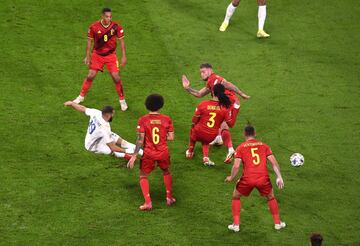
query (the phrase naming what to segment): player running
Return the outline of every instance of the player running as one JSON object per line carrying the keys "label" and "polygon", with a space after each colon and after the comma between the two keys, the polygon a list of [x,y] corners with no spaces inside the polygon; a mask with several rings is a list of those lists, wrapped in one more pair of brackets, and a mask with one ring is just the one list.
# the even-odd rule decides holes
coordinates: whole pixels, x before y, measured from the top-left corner
{"label": "player running", "polygon": [[[266,0],[257,0],[258,4],[258,28],[257,37],[260,38],[266,38],[270,36],[269,34],[264,31],[264,27],[266,16]],[[226,31],[227,28],[229,24],[229,22],[232,16],[240,2],[240,0],[232,0],[232,1],[228,6],[226,12],[226,14],[224,20],[219,29],[222,32]]]}
{"label": "player running", "polygon": [[[182,82],[184,89],[188,91],[191,94],[196,97],[203,97],[209,93],[213,96],[214,95],[213,88],[216,84],[220,84],[224,85],[225,89],[225,93],[229,98],[232,104],[239,101],[236,94],[240,95],[244,99],[249,99],[250,97],[243,92],[236,86],[230,82],[227,81],[222,77],[214,73],[213,69],[211,65],[207,63],[200,65],[200,75],[203,80],[206,81],[206,86],[199,90],[196,90],[190,87],[190,82],[184,74],[182,77]],[[220,145],[224,142],[228,149],[228,153],[224,161],[225,163],[229,163],[232,159],[235,152],[234,148],[233,148],[231,136],[227,125],[225,121],[221,126],[218,135],[210,145],[216,144]]]}
{"label": "player running", "polygon": [[152,201],[150,197],[150,194],[148,178],[149,174],[155,169],[156,165],[159,166],[163,173],[163,178],[166,190],[166,202],[168,206],[173,205],[176,201],[172,194],[172,177],[169,170],[170,162],[170,158],[167,141],[174,141],[174,128],[170,117],[159,113],[159,110],[164,106],[164,100],[162,96],[158,94],[153,94],[146,97],[145,106],[150,112],[139,119],[137,128],[138,136],[136,143],[136,148],[134,153],[128,163],[128,168],[133,168],[138,152],[143,145],[144,147],[144,153],[140,162],[140,186],[144,197],[145,203],[138,208],[141,210],[152,210]]}
{"label": "player running", "polygon": [[[83,82],[79,96],[72,101],[78,104],[84,101],[85,96],[91,86],[94,79],[99,71],[103,72],[105,64],[114,82],[117,93],[119,97],[120,106],[122,111],[126,111],[128,107],[126,103],[123,88],[122,81],[119,75],[119,66],[116,53],[117,39],[120,40],[122,55],[121,62],[121,66],[125,66],[126,62],[126,53],[124,37],[124,31],[121,25],[114,21],[112,21],[112,13],[110,8],[103,8],[102,13],[101,20],[94,23],[89,27],[87,37],[86,56],[84,60],[84,63],[89,66],[89,71],[87,76]],[[94,44],[91,56],[90,53],[90,49],[93,42]]]}
{"label": "player running", "polygon": [[[72,107],[76,110],[85,114],[90,117],[87,133],[85,139],[85,148],[89,151],[97,154],[114,155],[115,157],[122,158],[128,160],[132,157],[128,154],[133,154],[135,149],[135,145],[128,142],[115,133],[111,131],[110,123],[112,120],[115,112],[113,108],[109,106],[104,107],[102,111],[95,109],[87,108],[71,101],[68,101],[63,104],[66,106]],[[140,150],[138,154],[142,155],[142,150]]]}
{"label": "player running", "polygon": [[283,228],[287,225],[280,220],[277,201],[274,196],[272,185],[270,180],[267,168],[267,159],[271,162],[273,169],[277,176],[276,183],[279,189],[283,188],[284,184],[278,163],[273,154],[269,146],[262,142],[255,139],[255,128],[249,124],[244,130],[244,134],[246,141],[242,143],[237,147],[235,157],[235,162],[232,168],[231,175],[226,177],[225,181],[230,182],[237,176],[241,162],[243,165],[243,173],[234,190],[232,200],[232,204],[233,224],[229,225],[228,229],[237,232],[240,230],[240,216],[241,206],[240,197],[243,196],[247,197],[255,187],[257,188],[261,195],[267,198],[269,208],[274,220],[274,227],[277,231]]}
{"label": "player running", "polygon": [[240,106],[237,101],[232,108],[230,98],[225,94],[225,87],[221,84],[216,84],[213,89],[214,94],[212,100],[207,100],[200,103],[197,107],[195,111],[194,115],[192,119],[193,124],[190,133],[190,138],[188,150],[186,152],[186,157],[190,159],[194,156],[194,148],[197,141],[202,142],[203,158],[203,162],[205,166],[212,166],[216,164],[209,159],[209,144],[217,135],[219,131],[221,124],[225,121],[229,127],[233,127],[236,121],[236,117]]}

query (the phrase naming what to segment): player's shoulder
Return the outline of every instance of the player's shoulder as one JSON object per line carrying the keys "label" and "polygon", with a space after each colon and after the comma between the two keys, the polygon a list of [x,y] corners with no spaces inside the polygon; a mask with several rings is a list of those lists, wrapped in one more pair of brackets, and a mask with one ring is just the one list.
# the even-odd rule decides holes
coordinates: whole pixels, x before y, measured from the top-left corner
{"label": "player's shoulder", "polygon": [[208,80],[208,82],[210,82],[214,83],[214,85],[223,81],[224,79],[223,77],[215,73],[214,73],[211,75],[210,76]]}
{"label": "player's shoulder", "polygon": [[96,27],[102,24],[100,22],[98,19],[97,21],[93,22],[90,24],[90,28]]}
{"label": "player's shoulder", "polygon": [[164,114],[160,114],[161,118],[165,120],[170,121],[172,120],[170,116]]}

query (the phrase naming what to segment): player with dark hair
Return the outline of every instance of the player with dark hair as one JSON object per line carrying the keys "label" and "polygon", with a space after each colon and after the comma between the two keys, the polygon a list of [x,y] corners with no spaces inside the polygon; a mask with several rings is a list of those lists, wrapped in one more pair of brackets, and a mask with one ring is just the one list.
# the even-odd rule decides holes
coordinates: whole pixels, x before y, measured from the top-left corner
{"label": "player with dark hair", "polygon": [[167,141],[174,141],[174,128],[170,117],[159,113],[164,104],[164,100],[162,96],[158,94],[151,94],[146,98],[145,105],[150,112],[139,119],[137,129],[138,134],[135,151],[128,163],[128,168],[133,168],[138,153],[143,145],[144,153],[140,162],[140,186],[144,197],[145,203],[138,208],[141,210],[152,210],[152,201],[150,197],[150,194],[148,178],[149,174],[155,169],[156,165],[159,166],[163,173],[163,178],[166,190],[166,202],[168,206],[173,205],[176,201],[172,194],[172,176],[169,170],[170,162],[170,156],[167,144]]}
{"label": "player with dark hair", "polygon": [[[244,99],[249,99],[250,97],[243,92],[236,86],[230,82],[227,81],[222,77],[214,73],[212,65],[208,63],[200,64],[200,75],[203,80],[206,81],[206,85],[202,89],[198,90],[191,88],[189,79],[184,75],[182,77],[182,82],[184,89],[188,91],[192,95],[196,97],[203,97],[211,92],[212,97],[214,94],[213,89],[216,84],[222,84],[225,88],[225,93],[233,104],[237,101],[240,102],[236,95],[237,94]],[[232,141],[228,126],[225,121],[221,126],[219,132],[211,144],[220,145],[224,142],[228,149],[228,153],[224,161],[225,163],[229,163],[232,161],[235,151],[233,147]]]}
{"label": "player with dark hair", "polygon": [[195,144],[198,141],[202,143],[203,157],[203,162],[205,166],[212,166],[216,164],[209,159],[209,144],[217,135],[219,131],[221,124],[225,121],[230,128],[235,124],[236,118],[240,105],[236,102],[232,108],[232,103],[228,96],[225,93],[225,89],[222,84],[218,84],[214,86],[213,91],[214,92],[212,100],[207,100],[200,103],[197,107],[195,111],[194,115],[192,119],[192,127],[190,133],[190,137],[189,146],[186,152],[186,157],[190,159],[193,157]]}
{"label": "player with dark hair", "polygon": [[226,177],[225,181],[230,182],[237,176],[241,163],[243,163],[243,173],[234,190],[232,200],[232,204],[233,224],[229,225],[228,229],[237,232],[240,230],[240,216],[241,206],[240,197],[243,196],[247,197],[255,187],[259,191],[261,195],[267,198],[269,208],[274,220],[274,227],[277,231],[283,228],[287,225],[279,220],[280,218],[278,210],[278,204],[275,198],[267,167],[267,160],[269,160],[276,175],[276,183],[279,189],[283,188],[284,184],[278,163],[268,145],[255,139],[256,134],[254,126],[247,125],[244,130],[245,142],[242,143],[237,147],[235,155],[235,162],[232,168],[231,175]]}
{"label": "player with dark hair", "polygon": [[313,233],[310,238],[310,246],[321,246],[322,244],[323,238],[321,234],[317,233]]}
{"label": "player with dark hair", "polygon": [[[84,60],[84,63],[89,66],[89,71],[87,76],[83,82],[79,96],[72,101],[78,104],[84,101],[85,96],[91,86],[94,79],[99,71],[103,72],[104,66],[106,66],[115,84],[115,86],[119,99],[121,110],[124,111],[128,109],[123,89],[122,81],[119,75],[119,65],[116,53],[117,39],[120,40],[122,55],[121,62],[121,66],[125,66],[126,62],[126,53],[124,37],[124,30],[120,24],[112,20],[112,12],[110,8],[103,8],[102,13],[101,20],[92,24],[89,28],[87,36],[88,36],[86,50],[86,56]],[[92,53],[90,53],[92,43],[94,43]]]}
{"label": "player with dark hair", "polygon": [[[257,37],[260,38],[266,38],[271,36],[264,31],[264,27],[266,16],[266,0],[257,0],[258,4],[258,28]],[[229,24],[230,19],[235,11],[240,2],[240,0],[232,0],[232,1],[228,6],[226,10],[226,14],[223,22],[219,29],[220,31],[225,32]]]}
{"label": "player with dark hair", "polygon": [[[89,151],[97,154],[114,155],[115,157],[122,158],[128,160],[132,157],[128,154],[134,153],[135,145],[128,142],[115,133],[111,131],[110,122],[112,122],[113,117],[115,112],[114,108],[110,106],[105,106],[101,111],[96,109],[88,108],[84,106],[75,103],[71,101],[68,101],[63,104],[66,106],[71,107],[80,112],[85,114],[90,117],[87,133],[85,139],[85,148]],[[140,155],[142,155],[142,150],[140,150]]]}

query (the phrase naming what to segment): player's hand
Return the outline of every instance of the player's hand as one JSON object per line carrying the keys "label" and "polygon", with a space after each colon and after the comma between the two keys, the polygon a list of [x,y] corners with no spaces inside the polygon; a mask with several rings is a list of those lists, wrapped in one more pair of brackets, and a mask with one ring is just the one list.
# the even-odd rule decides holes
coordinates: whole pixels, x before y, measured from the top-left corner
{"label": "player's hand", "polygon": [[132,155],[131,159],[129,160],[127,164],[127,168],[128,168],[132,169],[134,166],[134,164],[136,160],[137,156],[136,155]]}
{"label": "player's hand", "polygon": [[227,176],[225,180],[225,182],[232,182],[232,180],[233,180],[231,176]]}
{"label": "player's hand", "polygon": [[124,67],[125,66],[127,61],[127,58],[124,54],[121,59],[121,66]]}
{"label": "player's hand", "polygon": [[284,187],[284,182],[282,178],[283,177],[277,177],[276,179],[276,183],[279,189],[283,189]]}
{"label": "player's hand", "polygon": [[88,56],[87,55],[84,59],[84,63],[85,65],[89,65],[90,63],[91,58]]}
{"label": "player's hand", "polygon": [[71,106],[73,102],[71,101],[66,101],[64,104],[64,106]]}
{"label": "player's hand", "polygon": [[186,76],[187,75],[182,75],[182,84],[184,88],[184,89],[188,89],[190,86],[190,82]]}
{"label": "player's hand", "polygon": [[242,98],[246,100],[250,99],[252,97],[250,96],[249,96],[245,94],[243,96],[242,94]]}

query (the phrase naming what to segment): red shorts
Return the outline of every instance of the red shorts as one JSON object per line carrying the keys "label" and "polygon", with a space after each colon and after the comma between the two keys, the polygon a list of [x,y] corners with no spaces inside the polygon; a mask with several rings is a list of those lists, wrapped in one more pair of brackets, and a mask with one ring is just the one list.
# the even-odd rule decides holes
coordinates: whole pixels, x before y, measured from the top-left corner
{"label": "red shorts", "polygon": [[93,52],[92,55],[91,59],[90,66],[89,68],[92,70],[101,71],[103,72],[104,65],[106,65],[108,71],[111,72],[119,72],[119,65],[116,54],[114,53],[104,56],[99,55],[95,52]]}
{"label": "red shorts", "polygon": [[272,185],[269,177],[251,178],[245,178],[241,177],[241,179],[237,182],[236,187],[237,191],[242,195],[245,196],[249,196],[249,195],[255,187],[256,188],[262,196],[266,196],[270,194],[272,190]]}
{"label": "red shorts", "polygon": [[148,157],[145,155],[141,158],[140,163],[140,170],[145,173],[149,174],[150,173],[155,169],[156,165],[156,164],[163,170],[169,168],[170,164],[170,156],[168,153],[165,155],[160,156],[160,158],[152,158]]}
{"label": "red shorts", "polygon": [[196,127],[191,128],[190,135],[190,140],[194,142],[198,141],[199,142],[206,144],[208,144],[213,141],[218,134],[218,132],[212,134],[206,133],[207,132],[201,130],[199,127],[195,126]]}

